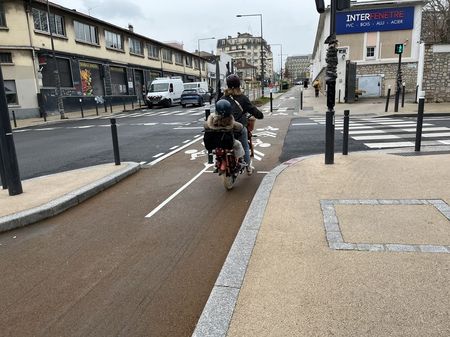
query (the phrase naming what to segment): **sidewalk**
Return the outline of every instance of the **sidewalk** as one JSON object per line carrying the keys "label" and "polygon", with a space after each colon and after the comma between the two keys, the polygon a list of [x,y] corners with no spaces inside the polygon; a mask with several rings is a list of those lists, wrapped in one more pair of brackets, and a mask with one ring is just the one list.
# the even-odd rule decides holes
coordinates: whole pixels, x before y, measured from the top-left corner
{"label": "sidewalk", "polygon": [[324,165],[324,155],[314,156],[290,161],[278,166],[265,177],[255,196],[195,330],[193,337],[292,336],[450,336],[450,223],[450,154],[406,155],[377,152],[360,152],[347,156],[337,155],[333,165]]}

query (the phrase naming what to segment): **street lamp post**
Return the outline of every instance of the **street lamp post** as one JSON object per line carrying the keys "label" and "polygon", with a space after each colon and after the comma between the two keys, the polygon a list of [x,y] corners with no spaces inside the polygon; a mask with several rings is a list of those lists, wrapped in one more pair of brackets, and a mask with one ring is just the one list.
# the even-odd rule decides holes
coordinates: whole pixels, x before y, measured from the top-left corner
{"label": "street lamp post", "polygon": [[199,66],[199,70],[200,82],[202,82],[201,66],[200,49],[200,41],[206,40],[210,40],[215,39],[215,37],[211,37],[209,38],[204,38],[198,39],[198,50]]}
{"label": "street lamp post", "polygon": [[239,14],[235,16],[238,17],[242,17],[255,16],[259,16],[260,18],[261,41],[261,87],[262,97],[264,97],[264,60],[263,41],[263,31],[262,14]]}
{"label": "street lamp post", "polygon": [[276,46],[280,46],[281,51],[280,52],[280,92],[282,89],[282,82],[283,76],[282,71],[283,65],[282,67],[283,61],[282,44],[272,44],[270,45]]}

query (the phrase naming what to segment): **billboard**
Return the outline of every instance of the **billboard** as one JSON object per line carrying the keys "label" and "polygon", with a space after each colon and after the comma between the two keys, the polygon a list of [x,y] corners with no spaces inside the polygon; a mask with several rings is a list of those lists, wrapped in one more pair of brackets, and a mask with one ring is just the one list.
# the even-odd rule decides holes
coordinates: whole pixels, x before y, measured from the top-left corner
{"label": "billboard", "polygon": [[338,12],[336,16],[336,32],[338,35],[343,34],[348,34],[369,32],[403,30],[412,29],[414,22],[414,7],[400,7],[398,8],[390,8],[376,9],[342,12]]}

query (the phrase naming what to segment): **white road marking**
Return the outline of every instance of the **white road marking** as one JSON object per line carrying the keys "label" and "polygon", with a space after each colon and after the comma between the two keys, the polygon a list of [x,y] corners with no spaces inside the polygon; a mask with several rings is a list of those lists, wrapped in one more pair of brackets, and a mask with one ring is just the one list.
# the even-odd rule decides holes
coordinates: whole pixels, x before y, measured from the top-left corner
{"label": "white road marking", "polygon": [[[421,129],[423,130],[421,131],[449,131],[450,129],[446,127],[426,127]],[[401,129],[402,131],[411,132],[415,132],[416,130],[416,128],[404,128],[406,129]]]}
{"label": "white road marking", "polygon": [[186,140],[182,142],[184,144],[192,140],[189,140],[191,139],[187,140]]}
{"label": "white road marking", "polygon": [[55,128],[38,128],[33,130],[40,131],[49,131],[57,129]]}
{"label": "white road marking", "polygon": [[163,153],[159,153],[155,155],[154,154],[153,158],[157,158],[165,154]]}
{"label": "white road marking", "polygon": [[173,150],[179,147],[177,144],[176,146],[172,146],[174,147],[169,148],[169,150]]}
{"label": "white road marking", "polygon": [[295,126],[301,126],[314,125],[318,125],[318,123],[294,123],[290,125]]}
{"label": "white road marking", "polygon": [[202,139],[201,135],[196,135],[194,140],[193,140],[178,148],[156,159],[148,164],[150,166],[152,166],[161,161],[180,151],[185,148],[189,146]]}
{"label": "white road marking", "polygon": [[450,135],[450,133],[446,132],[448,133],[426,133],[421,136],[423,137],[449,137]]}
{"label": "white road marking", "polygon": [[374,140],[391,139],[398,139],[401,137],[394,135],[384,134],[386,135],[365,136],[359,136],[351,137],[355,140]]}
{"label": "white road marking", "polygon": [[416,145],[412,142],[389,142],[387,143],[363,143],[370,148],[385,148],[404,147],[408,147]]}
{"label": "white road marking", "polygon": [[179,189],[163,202],[153,210],[144,217],[149,218],[150,218],[166,205],[191,184],[199,177],[209,168],[214,165],[212,164],[205,164],[205,168],[203,168],[200,172],[184,185]]}
{"label": "white road marking", "polygon": [[203,129],[203,127],[189,127],[183,126],[181,127],[176,127],[172,129],[177,130],[181,130],[196,129]]}
{"label": "white road marking", "polygon": [[374,129],[372,130],[367,130],[353,131],[349,131],[350,136],[351,135],[362,134],[385,133],[386,133],[385,131],[381,130]]}
{"label": "white road marking", "polygon": [[263,153],[256,150],[252,151],[256,154],[257,154],[262,157],[263,157],[266,155],[264,154]]}
{"label": "white road marking", "polygon": [[450,145],[450,140],[439,140],[440,143]]}

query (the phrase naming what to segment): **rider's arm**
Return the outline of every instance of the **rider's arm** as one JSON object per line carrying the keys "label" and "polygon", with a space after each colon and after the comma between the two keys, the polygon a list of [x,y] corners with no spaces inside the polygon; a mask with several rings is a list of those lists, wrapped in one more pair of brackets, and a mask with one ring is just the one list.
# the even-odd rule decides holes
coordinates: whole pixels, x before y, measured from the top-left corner
{"label": "rider's arm", "polygon": [[252,104],[247,96],[243,96],[243,102],[242,107],[244,112],[247,112],[254,116],[255,118],[259,119],[263,119],[264,117],[263,113],[255,106]]}

